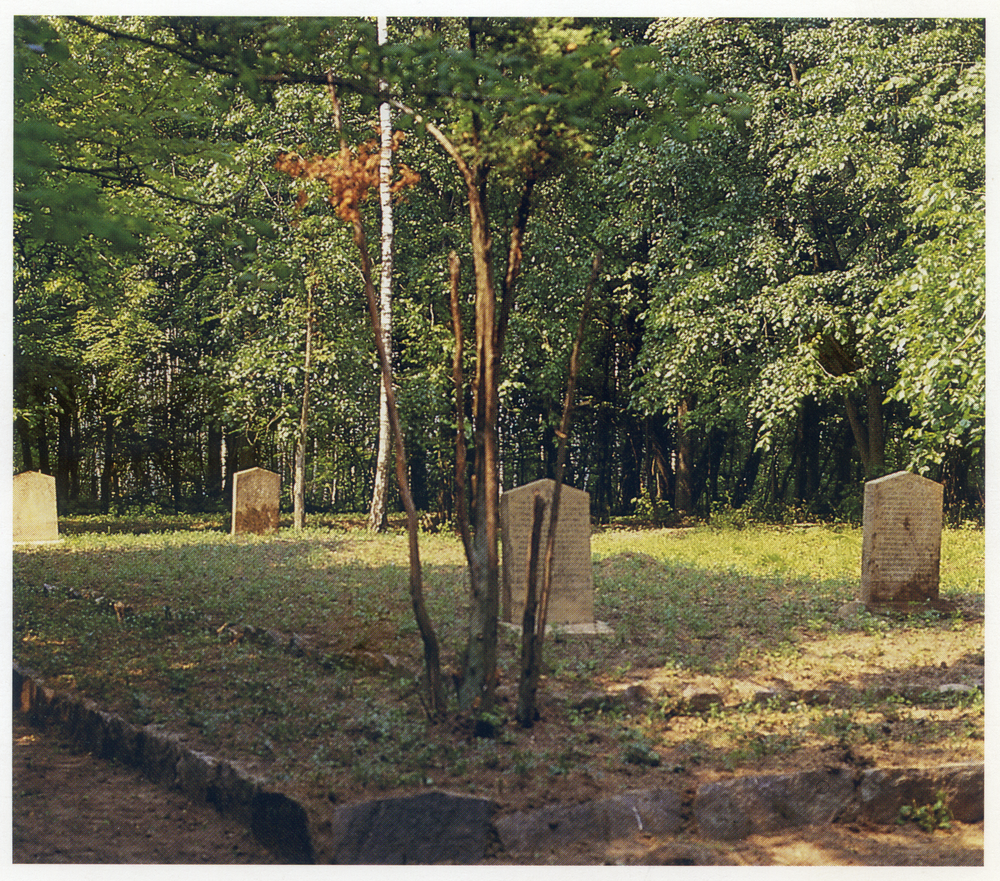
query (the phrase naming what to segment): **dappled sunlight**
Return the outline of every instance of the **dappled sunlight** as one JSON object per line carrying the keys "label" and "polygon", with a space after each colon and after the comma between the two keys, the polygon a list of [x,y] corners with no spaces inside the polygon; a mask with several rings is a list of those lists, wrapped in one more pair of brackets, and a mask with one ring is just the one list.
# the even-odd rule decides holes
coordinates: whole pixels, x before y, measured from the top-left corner
{"label": "dappled sunlight", "polygon": [[[854,581],[732,572],[714,552],[718,531],[687,531],[644,544],[641,533],[595,534],[593,567],[597,616],[612,628],[609,634],[585,638],[558,632],[546,641],[538,723],[527,733],[512,721],[521,643],[505,631],[500,640],[497,739],[482,744],[457,722],[429,725],[417,682],[424,663],[407,591],[407,537],[316,529],[299,536],[233,538],[222,533],[73,536],[76,547],[14,552],[15,657],[58,687],[92,698],[136,724],[158,724],[179,731],[194,748],[237,758],[257,772],[294,778],[319,803],[389,792],[412,792],[430,784],[475,793],[521,807],[552,798],[570,802],[613,788],[693,786],[727,776],[892,764],[917,765],[981,759],[983,752],[983,622],[973,614],[840,617],[839,607],[854,596]],[[428,605],[441,639],[451,701],[467,629],[467,574],[460,542],[449,534],[421,537]],[[797,849],[793,837],[740,847],[747,864],[802,864],[853,857],[819,841]],[[688,863],[691,854],[643,845],[627,859]],[[753,560],[778,552],[765,531],[742,533]],[[684,562],[664,556],[679,547],[691,556]],[[793,545],[779,551],[794,562]]]}

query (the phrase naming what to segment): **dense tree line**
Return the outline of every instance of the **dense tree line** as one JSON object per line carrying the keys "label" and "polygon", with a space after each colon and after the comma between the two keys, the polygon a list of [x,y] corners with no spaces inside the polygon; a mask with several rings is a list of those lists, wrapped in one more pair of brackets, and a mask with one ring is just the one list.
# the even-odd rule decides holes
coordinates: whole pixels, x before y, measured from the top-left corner
{"label": "dense tree line", "polygon": [[[395,124],[409,130],[395,157],[420,176],[396,196],[392,362],[416,507],[454,518],[456,422],[448,252],[461,260],[460,311],[472,328],[481,268],[463,163],[475,174],[497,297],[502,359],[497,391],[499,480],[505,488],[553,473],[568,360],[594,252],[603,253],[603,270],[589,310],[566,479],[591,493],[595,516],[707,514],[726,506],[777,515],[790,507],[825,516],[858,514],[863,481],[899,468],[914,468],[944,482],[955,514],[982,511],[985,416],[985,30],[983,21],[726,19],[545,21],[393,19],[382,47],[371,22],[349,19],[16,18],[15,22],[14,469],[54,473],[62,510],[223,510],[233,471],[256,464],[279,471],[289,506],[310,339],[305,501],[312,510],[365,511],[372,498],[380,378],[351,231],[324,200],[321,181],[295,181],[274,162],[280,153],[328,156],[376,137],[379,97],[395,96]],[[369,231],[378,230],[378,198],[359,203]],[[453,157],[415,119],[420,117],[450,139]]]}

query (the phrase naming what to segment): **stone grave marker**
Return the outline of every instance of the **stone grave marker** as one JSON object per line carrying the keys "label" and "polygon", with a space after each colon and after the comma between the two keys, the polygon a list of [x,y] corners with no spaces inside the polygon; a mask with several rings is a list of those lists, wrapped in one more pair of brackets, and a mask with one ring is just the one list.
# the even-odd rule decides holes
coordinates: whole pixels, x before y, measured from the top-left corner
{"label": "stone grave marker", "polygon": [[861,600],[867,608],[909,608],[911,604],[951,606],[939,600],[940,551],[943,514],[943,488],[941,484],[912,473],[901,471],[867,482],[864,494]]}
{"label": "stone grave marker", "polygon": [[56,498],[55,477],[38,472],[32,471],[14,475],[12,491],[13,513],[13,542],[46,542],[59,541]]}
{"label": "stone grave marker", "polygon": [[260,468],[252,468],[234,473],[233,481],[232,534],[248,533],[265,534],[277,531],[279,523],[279,515],[280,475]]}
{"label": "stone grave marker", "polygon": [[[593,578],[590,542],[590,498],[586,492],[564,485],[561,494],[547,621],[548,626],[559,626],[580,632],[602,632],[607,626],[595,621]],[[527,557],[531,538],[534,498],[536,491],[551,504],[555,481],[543,479],[513,489],[502,494],[500,504],[502,539],[502,589],[501,620],[519,627],[522,623],[526,591]],[[543,524],[536,590],[540,595],[544,568],[544,550],[548,536],[549,512],[547,507]]]}

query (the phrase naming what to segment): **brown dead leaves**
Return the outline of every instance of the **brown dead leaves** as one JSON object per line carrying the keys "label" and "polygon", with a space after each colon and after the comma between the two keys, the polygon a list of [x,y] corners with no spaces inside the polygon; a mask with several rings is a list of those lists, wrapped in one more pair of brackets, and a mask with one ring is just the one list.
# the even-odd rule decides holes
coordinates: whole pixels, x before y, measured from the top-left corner
{"label": "brown dead leaves", "polygon": [[[371,189],[378,186],[381,151],[378,141],[372,139],[360,144],[354,151],[344,143],[337,154],[326,156],[317,154],[307,159],[294,152],[279,152],[275,162],[275,168],[295,178],[324,181],[330,190],[329,201],[340,218],[346,222],[353,222],[360,217],[359,208]],[[403,163],[397,163],[398,175],[391,185],[391,191],[394,195],[417,182],[420,176]],[[308,193],[301,189],[296,200],[296,209],[301,210],[308,201]],[[393,135],[391,147],[395,151],[404,138],[404,132],[396,131]]]}

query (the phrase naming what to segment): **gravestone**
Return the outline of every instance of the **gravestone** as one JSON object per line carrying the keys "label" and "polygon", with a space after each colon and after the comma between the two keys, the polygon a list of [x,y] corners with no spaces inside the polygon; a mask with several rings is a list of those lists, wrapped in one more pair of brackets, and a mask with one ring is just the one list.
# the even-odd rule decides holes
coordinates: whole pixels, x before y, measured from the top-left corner
{"label": "gravestone", "polygon": [[[548,625],[585,625],[594,628],[593,576],[590,543],[590,502],[588,493],[564,485],[561,494],[547,621]],[[500,504],[503,558],[502,575],[503,583],[501,616],[504,621],[518,626],[522,623],[526,593],[527,561],[532,529],[534,497],[537,492],[548,502],[542,528],[535,595],[540,596],[543,579],[545,549],[548,535],[551,502],[555,484],[553,480],[543,479],[513,489],[502,494]]]}
{"label": "gravestone", "polygon": [[951,605],[939,601],[940,550],[943,513],[943,485],[910,472],[897,472],[866,483],[864,497],[861,599],[867,608],[910,608],[912,604],[939,606]]}
{"label": "gravestone", "polygon": [[59,541],[57,515],[55,477],[38,472],[30,471],[14,476],[12,490],[13,514],[13,542],[44,542]]}
{"label": "gravestone", "polygon": [[253,468],[234,473],[233,481],[232,534],[250,533],[265,534],[277,531],[279,522],[278,514],[279,508],[280,478],[278,474],[259,468]]}

